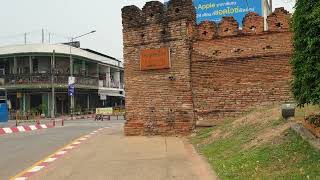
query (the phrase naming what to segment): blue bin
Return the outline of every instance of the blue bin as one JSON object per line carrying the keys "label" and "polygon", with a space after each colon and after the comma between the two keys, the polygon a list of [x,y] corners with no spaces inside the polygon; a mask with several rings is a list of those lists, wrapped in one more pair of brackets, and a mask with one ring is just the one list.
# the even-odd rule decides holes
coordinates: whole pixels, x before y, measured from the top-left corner
{"label": "blue bin", "polygon": [[8,114],[8,107],[7,103],[0,103],[0,122],[8,122],[9,117]]}

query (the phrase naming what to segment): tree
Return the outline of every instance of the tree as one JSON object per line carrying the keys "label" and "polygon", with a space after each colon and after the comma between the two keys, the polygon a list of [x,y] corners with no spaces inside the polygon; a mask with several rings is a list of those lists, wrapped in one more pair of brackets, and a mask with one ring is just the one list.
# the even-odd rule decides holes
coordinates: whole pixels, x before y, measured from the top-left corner
{"label": "tree", "polygon": [[320,0],[297,0],[293,17],[292,24],[294,35],[293,39],[294,49],[293,57],[291,62],[293,66],[293,74],[294,78],[292,84],[292,91],[295,98],[299,105],[302,106],[306,104],[320,104]]}

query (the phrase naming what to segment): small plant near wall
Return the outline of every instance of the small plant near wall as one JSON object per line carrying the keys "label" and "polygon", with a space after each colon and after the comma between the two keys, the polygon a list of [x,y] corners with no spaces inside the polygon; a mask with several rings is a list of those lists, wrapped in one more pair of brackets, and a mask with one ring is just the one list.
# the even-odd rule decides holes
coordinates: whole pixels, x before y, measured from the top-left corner
{"label": "small plant near wall", "polygon": [[311,132],[318,137],[320,137],[320,114],[313,114],[315,115],[311,115],[307,117],[303,123],[304,127],[305,127]]}
{"label": "small plant near wall", "polygon": [[311,124],[315,125],[316,127],[320,127],[320,114],[315,114],[317,115],[312,115],[306,118],[306,121],[310,123]]}
{"label": "small plant near wall", "polygon": [[41,117],[45,117],[46,115],[47,109],[48,109],[46,104],[41,104],[39,107],[41,113]]}
{"label": "small plant near wall", "polygon": [[81,105],[77,105],[75,109],[76,116],[77,115],[81,115],[82,110],[82,106]]}
{"label": "small plant near wall", "polygon": [[30,111],[32,118],[34,118],[40,115],[40,112],[38,108],[31,108]]}

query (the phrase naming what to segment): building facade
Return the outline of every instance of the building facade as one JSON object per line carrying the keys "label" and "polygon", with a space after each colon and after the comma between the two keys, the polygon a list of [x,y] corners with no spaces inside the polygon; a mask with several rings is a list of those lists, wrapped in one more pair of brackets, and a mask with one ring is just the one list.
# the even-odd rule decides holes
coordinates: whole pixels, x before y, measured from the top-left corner
{"label": "building facade", "polygon": [[[84,49],[62,44],[33,44],[29,45],[21,45],[0,47],[0,87],[8,89],[8,98],[11,103],[11,111],[18,112],[23,114],[32,113],[38,113],[45,114],[47,117],[68,114],[72,111],[77,112],[93,111],[97,107],[101,107],[120,106],[124,104],[124,75],[122,62],[117,59],[89,49]],[[75,89],[74,98],[71,98],[68,93],[68,81],[69,77],[75,77]],[[71,101],[74,101],[74,108],[70,109]]]}

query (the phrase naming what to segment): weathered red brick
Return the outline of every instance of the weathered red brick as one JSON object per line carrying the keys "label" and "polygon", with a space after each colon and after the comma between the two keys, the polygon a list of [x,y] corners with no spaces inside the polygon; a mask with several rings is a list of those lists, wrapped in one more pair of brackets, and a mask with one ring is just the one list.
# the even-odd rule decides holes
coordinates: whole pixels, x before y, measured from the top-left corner
{"label": "weathered red brick", "polygon": [[[212,124],[219,122],[227,117],[235,117],[255,106],[292,100],[289,83],[291,79],[291,68],[289,61],[292,54],[292,34],[289,30],[288,13],[282,9],[277,9],[268,19],[270,31],[264,32],[263,18],[254,13],[249,13],[243,20],[244,27],[241,34],[237,22],[231,17],[224,17],[219,26],[211,22],[204,22],[199,25],[195,24],[195,11],[191,0],[171,0],[166,9],[162,3],[153,1],[146,4],[142,10],[134,6],[130,6],[122,8],[125,69],[126,95],[126,114],[125,135],[186,135],[194,129],[196,122],[200,123],[205,122]],[[171,69],[140,71],[140,49],[152,49],[162,47],[170,47]]]}

